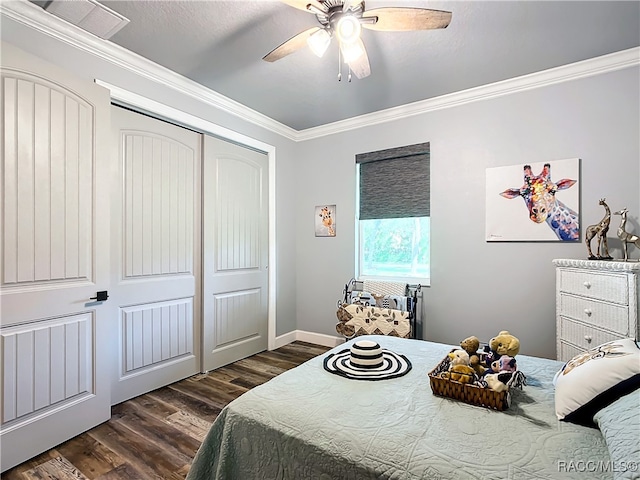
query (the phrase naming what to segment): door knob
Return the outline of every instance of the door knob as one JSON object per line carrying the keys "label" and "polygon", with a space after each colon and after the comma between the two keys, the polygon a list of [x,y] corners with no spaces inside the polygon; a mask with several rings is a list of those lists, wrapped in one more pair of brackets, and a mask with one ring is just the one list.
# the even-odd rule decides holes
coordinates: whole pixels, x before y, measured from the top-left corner
{"label": "door knob", "polygon": [[107,300],[109,296],[108,295],[108,291],[100,291],[96,292],[96,297],[90,297],[90,300],[95,300],[99,302],[102,302]]}

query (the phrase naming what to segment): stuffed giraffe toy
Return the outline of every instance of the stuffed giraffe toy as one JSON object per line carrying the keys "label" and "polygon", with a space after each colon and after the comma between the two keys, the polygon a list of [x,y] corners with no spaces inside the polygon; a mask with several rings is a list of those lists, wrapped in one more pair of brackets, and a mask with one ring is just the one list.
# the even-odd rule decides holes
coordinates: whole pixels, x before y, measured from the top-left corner
{"label": "stuffed giraffe toy", "polygon": [[522,187],[508,189],[499,194],[508,199],[522,197],[529,211],[529,218],[536,223],[546,222],[560,240],[565,241],[579,240],[579,229],[578,214],[556,198],[556,191],[571,188],[577,180],[563,179],[555,183],[551,179],[551,166],[547,162],[539,175],[533,175],[530,165],[524,165],[524,183]]}
{"label": "stuffed giraffe toy", "polygon": [[614,215],[621,215],[621,223],[617,231],[617,236],[622,242],[624,249],[624,261],[628,261],[628,245],[632,243],[638,248],[640,248],[640,237],[637,235],[628,233],[625,229],[628,211],[626,207],[621,210],[617,212],[614,212]]}
{"label": "stuffed giraffe toy", "polygon": [[[602,205],[605,209],[605,215],[601,221],[597,224],[588,226],[585,232],[585,241],[590,259],[603,259],[608,260],[612,259],[609,253],[606,235],[609,229],[611,216],[611,212],[604,198],[599,200],[599,205]],[[591,245],[591,241],[594,237],[595,235],[598,240],[597,250],[595,256],[592,252]]]}

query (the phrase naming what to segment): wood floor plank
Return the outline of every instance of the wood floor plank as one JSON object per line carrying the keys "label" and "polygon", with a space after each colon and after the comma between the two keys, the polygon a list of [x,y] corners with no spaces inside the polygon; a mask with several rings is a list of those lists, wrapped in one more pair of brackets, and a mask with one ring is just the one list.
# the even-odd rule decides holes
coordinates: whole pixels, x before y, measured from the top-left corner
{"label": "wood floor plank", "polygon": [[227,369],[227,367],[221,367],[221,368],[208,372],[207,376],[202,378],[207,378],[212,377],[217,379],[228,384],[229,386],[233,386],[238,387],[238,386],[231,383],[238,378],[237,373]]}
{"label": "wood floor plank", "polygon": [[161,402],[174,406],[177,410],[186,412],[199,417],[208,422],[213,422],[220,412],[222,408],[202,400],[193,396],[165,386],[164,388],[145,394]]}
{"label": "wood floor plank", "polygon": [[58,457],[62,455],[56,449],[52,449],[25,462],[1,474],[2,480],[18,480],[27,478],[23,473],[34,468],[41,464]]}
{"label": "wood floor plank", "polygon": [[201,384],[212,390],[212,395],[214,395],[222,401],[228,403],[251,389],[238,383],[243,383],[241,378],[235,378],[230,382],[225,379],[222,380],[214,374],[210,374],[205,378],[201,380]]}
{"label": "wood floor plank", "polygon": [[58,447],[58,451],[72,464],[79,470],[83,472],[88,478],[93,479],[110,471],[124,463],[123,459],[111,450],[88,435],[82,434],[66,442]]}
{"label": "wood floor plank", "polygon": [[147,411],[158,418],[165,418],[181,410],[174,405],[162,401],[149,394],[145,394],[129,400],[136,405],[138,409]]}
{"label": "wood floor plank", "polygon": [[238,365],[234,363],[223,367],[237,375],[237,379],[231,382],[233,383],[244,384],[243,386],[249,385],[251,388],[261,384],[262,384],[274,377],[265,373],[256,371],[249,368]]}
{"label": "wood floor plank", "polygon": [[201,443],[204,439],[210,428],[213,424],[187,412],[179,411],[166,418],[168,422],[180,428],[185,429],[183,430]]}
{"label": "wood floor plank", "polygon": [[116,422],[120,425],[131,430],[137,434],[147,442],[169,452],[177,458],[186,463],[190,462],[199,447],[200,443],[191,436],[179,429],[175,426],[156,418],[149,412],[138,407],[136,403],[131,401],[127,401],[117,406],[119,417]]}
{"label": "wood floor plank", "polygon": [[276,376],[289,369],[281,365],[275,364],[281,362],[273,362],[269,357],[264,356],[262,357],[257,357],[244,359],[235,363],[238,365],[243,366],[258,371],[263,372],[272,376]]}
{"label": "wood floor plank", "polygon": [[2,474],[2,480],[48,479],[55,480],[81,479],[94,480],[184,480],[194,455],[213,422],[224,406],[250,389],[328,350],[328,348],[301,342],[294,342],[276,350],[263,352],[205,374],[196,375],[114,406],[110,420]]}
{"label": "wood floor plank", "polygon": [[62,480],[89,480],[78,469],[62,456],[60,456],[47,461],[28,471],[24,472],[24,477],[30,480],[47,480],[51,479]]}
{"label": "wood floor plank", "polygon": [[120,465],[112,470],[101,475],[93,480],[142,480],[146,478],[143,473],[134,468],[133,466],[127,463],[125,463]]}
{"label": "wood floor plank", "polygon": [[237,396],[231,395],[223,391],[217,391],[204,380],[197,382],[180,382],[170,385],[168,388],[184,393],[216,406],[221,409]]}
{"label": "wood floor plank", "polygon": [[184,460],[175,456],[169,449],[159,449],[135,432],[120,424],[117,420],[105,423],[93,429],[89,432],[91,436],[122,457],[146,478],[166,478],[172,473],[184,466]]}

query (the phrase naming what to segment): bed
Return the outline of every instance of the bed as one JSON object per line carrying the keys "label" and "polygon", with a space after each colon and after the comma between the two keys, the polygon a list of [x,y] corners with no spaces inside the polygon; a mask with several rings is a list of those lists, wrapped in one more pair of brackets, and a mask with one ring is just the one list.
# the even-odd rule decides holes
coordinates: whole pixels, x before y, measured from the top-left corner
{"label": "bed", "polygon": [[349,347],[355,339],[337,347],[251,390],[232,402],[220,413],[195,457],[186,480],[317,479],[470,479],[610,479],[614,477],[609,449],[601,430],[558,421],[555,415],[553,377],[562,365],[558,361],[518,355],[518,366],[526,374],[527,386],[513,392],[510,409],[500,412],[432,395],[427,373],[451,350],[451,345],[376,335],[375,340],[384,348],[406,356],[412,363],[411,371],[398,378],[374,382],[353,380],[329,373],[323,369],[323,357]]}

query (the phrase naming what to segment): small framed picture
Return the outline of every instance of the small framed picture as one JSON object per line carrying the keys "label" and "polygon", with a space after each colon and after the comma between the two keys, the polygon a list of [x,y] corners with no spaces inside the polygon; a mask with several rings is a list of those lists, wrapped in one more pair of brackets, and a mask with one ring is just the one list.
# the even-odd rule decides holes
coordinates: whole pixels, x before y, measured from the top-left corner
{"label": "small framed picture", "polygon": [[315,206],[315,237],[336,237],[336,205]]}

